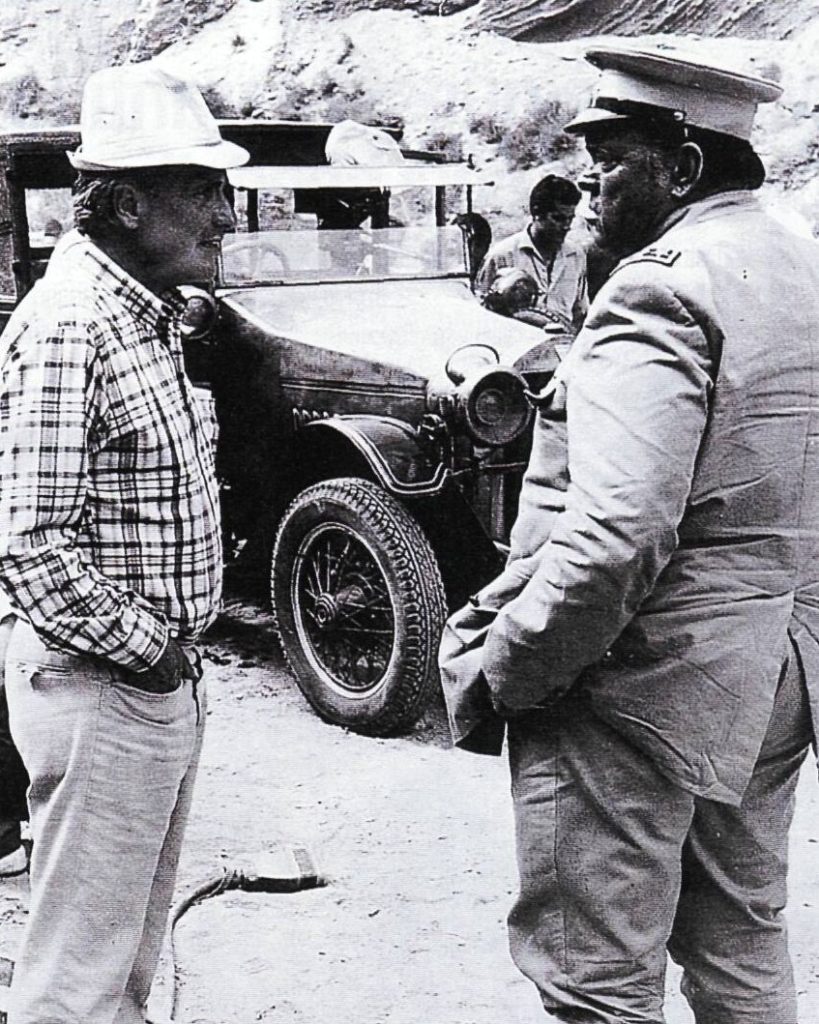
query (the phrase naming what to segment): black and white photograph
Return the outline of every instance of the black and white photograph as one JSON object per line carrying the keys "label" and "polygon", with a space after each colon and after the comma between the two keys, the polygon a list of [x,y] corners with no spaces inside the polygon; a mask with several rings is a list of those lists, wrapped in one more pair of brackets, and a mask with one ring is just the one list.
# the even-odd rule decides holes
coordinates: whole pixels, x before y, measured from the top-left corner
{"label": "black and white photograph", "polygon": [[819,69],[819,0],[5,0],[0,9],[0,1024],[815,1024],[819,1019]]}

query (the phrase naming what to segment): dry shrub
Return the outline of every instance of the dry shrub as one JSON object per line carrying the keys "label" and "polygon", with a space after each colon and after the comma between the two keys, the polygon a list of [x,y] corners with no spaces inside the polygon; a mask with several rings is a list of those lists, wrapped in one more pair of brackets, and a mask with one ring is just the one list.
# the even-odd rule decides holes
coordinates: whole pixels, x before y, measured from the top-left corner
{"label": "dry shrub", "polygon": [[361,123],[393,128],[403,128],[403,120],[397,115],[386,112],[365,95],[348,94],[340,92],[320,101],[314,109],[314,115],[326,121],[334,124],[346,119],[350,119]]}
{"label": "dry shrub", "polygon": [[42,116],[44,106],[48,98],[46,90],[41,86],[36,76],[32,73],[24,73],[12,80],[5,83],[3,95],[0,104],[4,112],[14,117],[23,119]]}
{"label": "dry shrub", "polygon": [[349,118],[364,123],[403,128],[403,120],[396,114],[379,106],[356,80],[334,75],[332,67],[305,81],[300,75],[280,68],[269,72],[266,91],[267,99],[257,104],[258,111],[266,116],[286,120],[319,120],[335,123]]}
{"label": "dry shrub", "polygon": [[268,110],[265,111],[268,116],[284,120],[292,120],[309,119],[309,109],[315,98],[313,91],[291,76],[287,81],[282,80],[279,84],[278,94],[273,97]]}
{"label": "dry shrub", "polygon": [[560,100],[547,100],[528,111],[518,124],[505,131],[498,147],[499,154],[504,157],[511,169],[528,169],[542,164],[544,160],[557,159],[577,149],[578,143],[575,137],[565,133],[564,127],[576,114],[576,109],[569,107]]}
{"label": "dry shrub", "polygon": [[475,134],[485,142],[494,145],[499,144],[502,140],[506,131],[505,127],[499,120],[495,114],[481,114],[475,115],[470,119],[468,127],[470,133]]}
{"label": "dry shrub", "polygon": [[448,160],[462,160],[464,156],[463,140],[460,134],[448,132],[443,130],[428,132],[423,138],[423,149],[430,152],[441,154]]}

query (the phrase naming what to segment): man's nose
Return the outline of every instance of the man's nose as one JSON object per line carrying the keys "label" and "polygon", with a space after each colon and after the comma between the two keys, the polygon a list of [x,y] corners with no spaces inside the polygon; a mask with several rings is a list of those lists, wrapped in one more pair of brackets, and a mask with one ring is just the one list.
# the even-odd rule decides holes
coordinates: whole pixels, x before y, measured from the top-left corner
{"label": "man's nose", "polygon": [[595,168],[593,168],[583,175],[577,182],[578,186],[581,190],[586,192],[592,197],[598,196],[600,191],[599,176]]}
{"label": "man's nose", "polygon": [[213,223],[225,232],[230,232],[234,230],[236,226],[236,217],[232,206],[226,194],[221,194],[214,205],[213,216]]}

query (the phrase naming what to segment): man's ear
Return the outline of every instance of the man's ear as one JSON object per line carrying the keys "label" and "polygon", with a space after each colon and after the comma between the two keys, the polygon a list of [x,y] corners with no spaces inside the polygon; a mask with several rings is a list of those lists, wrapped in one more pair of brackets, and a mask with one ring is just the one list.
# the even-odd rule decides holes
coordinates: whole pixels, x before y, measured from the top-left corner
{"label": "man's ear", "polygon": [[685,199],[693,192],[702,177],[704,162],[702,150],[695,142],[688,141],[681,146],[677,153],[676,163],[672,173],[672,183],[671,194],[677,199]]}
{"label": "man's ear", "polygon": [[141,195],[132,183],[126,182],[118,182],[114,187],[112,193],[112,206],[115,217],[122,226],[129,230],[134,230],[138,226],[139,220]]}

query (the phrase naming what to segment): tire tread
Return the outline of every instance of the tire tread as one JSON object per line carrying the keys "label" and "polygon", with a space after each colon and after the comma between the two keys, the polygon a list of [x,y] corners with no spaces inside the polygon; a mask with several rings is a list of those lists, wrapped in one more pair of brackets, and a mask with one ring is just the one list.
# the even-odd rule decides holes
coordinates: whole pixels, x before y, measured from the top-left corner
{"label": "tire tread", "polygon": [[[270,593],[276,630],[284,657],[303,693],[322,717],[370,735],[387,736],[406,730],[417,721],[438,683],[437,650],[440,633],[447,612],[444,587],[434,553],[420,526],[392,496],[370,481],[349,477],[323,481],[303,491],[291,503],[280,522],[273,550]],[[341,722],[318,703],[299,677],[299,669],[288,647],[281,624],[281,610],[277,607],[275,574],[278,556],[282,549],[282,540],[294,519],[307,507],[314,507],[323,502],[342,503],[351,508],[374,528],[390,553],[390,559],[404,604],[406,634],[402,652],[404,664],[400,683],[378,715],[365,721]]]}

